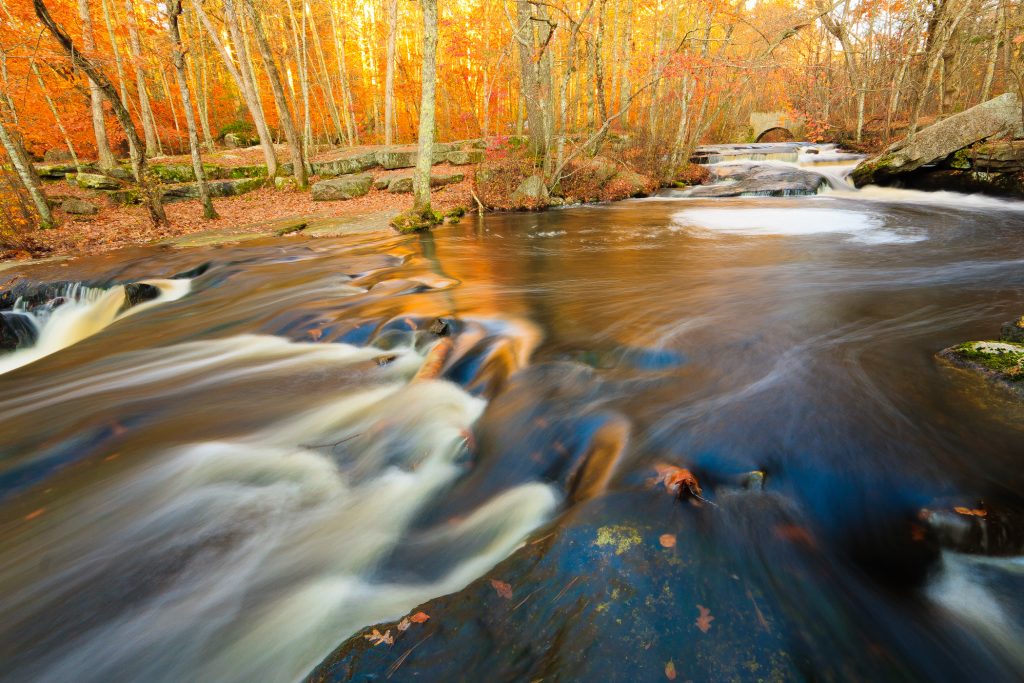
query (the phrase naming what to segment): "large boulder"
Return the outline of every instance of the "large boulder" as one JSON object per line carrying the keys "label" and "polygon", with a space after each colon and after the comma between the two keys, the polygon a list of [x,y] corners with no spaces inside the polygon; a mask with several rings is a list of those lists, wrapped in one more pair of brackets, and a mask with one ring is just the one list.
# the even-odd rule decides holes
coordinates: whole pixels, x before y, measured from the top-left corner
{"label": "large boulder", "polygon": [[53,164],[63,162],[69,162],[73,160],[71,153],[68,149],[56,148],[46,149],[43,155],[43,161],[48,164]]}
{"label": "large boulder", "polygon": [[[264,182],[264,178],[242,178],[238,179],[228,179],[212,180],[208,182],[210,197],[224,197],[240,195],[253,191],[262,186]],[[194,182],[174,185],[164,188],[162,195],[162,203],[168,203],[199,198],[199,184]]]}
{"label": "large boulder", "polygon": [[[388,182],[387,191],[391,193],[408,193],[413,191],[413,176],[409,174],[394,177]],[[430,177],[430,187],[440,187],[460,182],[466,177],[461,173],[453,174],[432,174]]]}
{"label": "large boulder", "polygon": [[1024,398],[1024,344],[1005,341],[975,341],[961,344],[945,349],[939,353],[940,357],[957,366],[961,367],[1014,391]]}
{"label": "large boulder", "polygon": [[709,185],[695,187],[688,191],[688,195],[694,197],[779,196],[796,196],[817,194],[820,189],[827,184],[827,179],[819,173],[785,166],[752,166],[739,165],[719,169],[719,182]]}
{"label": "large boulder", "polygon": [[349,200],[367,194],[373,183],[373,177],[368,174],[346,176],[325,180],[315,183],[312,187],[312,200],[319,201]]}
{"label": "large boulder", "polygon": [[334,158],[312,161],[310,164],[313,174],[326,177],[360,173],[378,166],[377,152],[372,151],[356,153],[344,153],[340,156]]}
{"label": "large boulder", "polygon": [[36,171],[40,178],[45,179],[64,179],[69,173],[73,175],[77,170],[73,164],[65,163],[57,163],[55,164],[48,164],[35,166]]}
{"label": "large boulder", "polygon": [[483,162],[485,158],[485,151],[478,149],[470,149],[466,150],[454,150],[447,153],[446,158],[449,164],[458,165],[462,165],[477,164]]}
{"label": "large boulder", "polygon": [[103,174],[89,173],[79,173],[74,177],[79,187],[87,189],[104,190],[116,190],[122,187],[121,181]]}
{"label": "large boulder", "polygon": [[539,208],[547,205],[549,198],[549,192],[541,176],[537,175],[532,175],[521,182],[513,194],[512,199],[513,203],[517,206],[532,208]]}
{"label": "large boulder", "polygon": [[226,133],[223,139],[225,147],[229,149],[234,149],[245,148],[257,144],[258,140],[236,133]]}
{"label": "large boulder", "polygon": [[61,208],[65,213],[73,215],[95,215],[99,209],[95,204],[75,198],[69,198],[62,202]]}
{"label": "large boulder", "polygon": [[[418,153],[418,145],[402,145],[398,146],[387,147],[376,152],[376,160],[381,167],[388,170],[416,167]],[[450,146],[442,143],[435,143],[432,155],[432,165],[445,161],[447,155],[450,150]]]}
{"label": "large boulder", "polygon": [[869,184],[884,184],[922,167],[942,160],[960,150],[988,138],[1008,136],[1017,137],[1024,135],[1020,100],[1015,93],[1007,93],[927,127],[889,147],[879,156],[862,162],[850,176],[857,187]]}

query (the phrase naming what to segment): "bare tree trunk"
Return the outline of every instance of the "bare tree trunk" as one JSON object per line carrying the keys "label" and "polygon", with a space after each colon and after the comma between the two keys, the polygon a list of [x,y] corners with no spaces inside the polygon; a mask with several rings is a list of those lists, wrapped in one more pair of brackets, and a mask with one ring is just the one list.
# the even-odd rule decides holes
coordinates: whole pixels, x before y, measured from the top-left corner
{"label": "bare tree trunk", "polygon": [[[949,41],[955,32],[958,25],[972,4],[972,0],[963,0],[961,6],[955,15],[947,19],[948,14],[944,12],[932,22],[932,30],[929,35],[929,43],[926,55],[926,61],[925,72],[915,99],[909,124],[908,135],[912,136],[917,130],[917,126],[932,79]],[[947,0],[941,6],[945,11],[954,0]]]}
{"label": "bare tree trunk", "polygon": [[225,19],[239,58],[239,67],[236,67],[225,45],[203,9],[201,1],[194,4],[197,13],[228,71],[237,85],[256,128],[262,152],[268,168],[268,177],[273,178],[278,173],[278,164],[272,138],[265,119],[253,78],[251,67],[241,34],[238,19],[232,0],[224,0]]}
{"label": "bare tree trunk", "polygon": [[203,135],[203,145],[209,153],[214,151],[214,143],[209,121],[209,98],[206,56],[206,44],[197,15],[193,11],[192,16],[191,29],[186,28],[188,39],[199,45],[199,53],[197,58],[192,60],[192,88],[197,94],[197,106],[200,124]]}
{"label": "bare tree trunk", "polygon": [[538,158],[546,155],[549,142],[540,78],[538,49],[546,52],[548,46],[545,42],[538,48],[534,24],[533,5],[527,0],[516,0],[517,13],[516,18],[517,25],[515,35],[519,50],[521,87],[526,110],[526,122],[529,128],[528,132],[530,152]]}
{"label": "bare tree trunk", "polygon": [[342,112],[347,134],[347,141],[349,145],[358,144],[358,127],[355,122],[352,103],[352,97],[347,76],[345,42],[345,33],[339,30],[337,18],[333,6],[330,13],[332,28],[336,43],[335,52],[338,71],[342,92]]}
{"label": "bare tree trunk", "polygon": [[36,15],[60,45],[75,66],[84,72],[111,104],[114,114],[124,130],[129,142],[133,174],[137,183],[142,187],[148,198],[147,204],[151,219],[155,227],[167,226],[168,222],[162,204],[159,187],[148,183],[146,176],[146,158],[142,152],[143,148],[136,128],[127,110],[118,98],[116,90],[102,70],[88,57],[75,47],[68,33],[53,20],[43,0],[32,0]]}
{"label": "bare tree trunk", "polygon": [[[113,169],[116,165],[116,160],[110,148],[105,126],[103,107],[103,97],[98,85],[90,79],[90,107],[93,127],[97,148],[98,166],[104,170]],[[88,0],[78,0],[79,17],[82,23],[83,48],[92,56],[96,49],[89,7]]]}
{"label": "bare tree trunk", "polygon": [[30,66],[36,78],[45,100],[51,113],[68,149],[77,172],[82,172],[82,165],[69,135],[64,125],[58,110],[55,105],[43,80],[34,59],[29,59]]}
{"label": "bare tree trunk", "polygon": [[332,85],[330,75],[314,15],[310,14],[310,27],[313,38],[314,47],[320,67],[320,78],[319,78],[329,114],[338,136],[338,141],[344,141],[346,137],[340,114],[338,110]]}
{"label": "bare tree trunk", "polygon": [[191,160],[198,187],[205,219],[214,219],[218,217],[213,205],[199,150],[199,141],[188,83],[184,51],[179,30],[178,19],[182,11],[182,0],[168,0],[167,6],[168,18],[168,31],[172,48],[172,57],[185,116],[188,133]]}
{"label": "bare tree trunk", "polygon": [[398,0],[388,0],[388,29],[387,42],[384,114],[385,118],[385,145],[391,145],[394,141],[394,123],[395,119],[394,106],[394,85],[396,61],[396,44],[398,28]]}
{"label": "bare tree trunk", "polygon": [[159,149],[159,145],[155,130],[153,113],[146,86],[145,74],[142,62],[141,44],[134,7],[133,0],[125,0],[125,9],[129,34],[129,46],[134,69],[140,107],[140,116],[142,123],[145,140],[145,156],[150,157],[157,156]]}
{"label": "bare tree trunk", "polygon": [[20,138],[16,132],[9,131],[1,115],[0,117],[0,142],[3,146],[22,183],[29,194],[39,215],[41,229],[48,229],[54,227],[55,223],[51,210],[42,189],[42,185],[31,163]]}
{"label": "bare tree trunk", "polygon": [[283,129],[290,152],[293,168],[293,174],[300,189],[308,186],[308,178],[305,160],[300,139],[297,134],[294,121],[286,99],[284,90],[273,54],[265,33],[259,16],[250,0],[243,0],[246,10],[251,21],[254,35],[274,97],[279,116],[280,124]]}
{"label": "bare tree trunk", "polygon": [[101,0],[101,6],[105,24],[115,61],[115,65],[119,87],[119,92],[122,103],[127,107],[128,105],[128,95],[126,81],[120,51],[114,31],[110,16],[111,12],[108,6],[107,0]]}
{"label": "bare tree trunk", "polygon": [[619,88],[619,109],[623,111],[623,118],[628,120],[628,107],[631,101],[630,92],[630,74],[632,58],[632,26],[634,11],[634,0],[628,0],[623,28],[620,53],[621,69],[621,79]]}
{"label": "bare tree trunk", "polygon": [[413,211],[422,214],[431,211],[430,180],[434,140],[436,85],[436,52],[438,40],[437,0],[420,0],[423,11],[423,35],[422,84],[418,139],[418,156],[413,182],[414,200]]}
{"label": "bare tree trunk", "polygon": [[981,93],[980,101],[983,102],[988,100],[994,76],[999,53],[999,47],[1003,31],[1006,21],[1006,14],[1004,2],[1001,0],[998,5],[995,19],[995,23],[985,76]]}

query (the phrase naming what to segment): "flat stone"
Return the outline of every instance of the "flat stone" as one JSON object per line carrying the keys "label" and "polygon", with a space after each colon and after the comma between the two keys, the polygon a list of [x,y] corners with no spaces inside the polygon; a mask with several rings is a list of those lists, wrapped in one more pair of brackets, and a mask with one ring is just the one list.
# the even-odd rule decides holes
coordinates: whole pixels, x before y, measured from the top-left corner
{"label": "flat stone", "polygon": [[[256,190],[264,184],[264,178],[243,178],[241,179],[224,179],[207,181],[211,197],[223,197],[240,195]],[[162,203],[168,203],[199,198],[199,183],[184,183],[163,188]]]}
{"label": "flat stone", "polygon": [[[413,176],[411,174],[398,176],[391,178],[387,186],[387,191],[391,193],[408,193],[413,191]],[[460,182],[465,178],[464,174],[458,173],[453,174],[432,174],[430,178],[430,187],[440,187]]]}
{"label": "flat stone", "polygon": [[825,177],[815,172],[792,168],[768,166],[738,166],[719,170],[719,178],[725,177],[723,182],[695,187],[688,191],[688,196],[695,197],[780,196],[814,195],[828,182]]}
{"label": "flat stone", "polygon": [[122,188],[122,183],[116,179],[101,174],[89,173],[79,173],[75,175],[75,180],[78,186],[86,189],[109,190],[115,190]]}
{"label": "flat stone", "polygon": [[312,172],[317,175],[328,177],[359,173],[379,166],[377,153],[373,151],[356,153],[346,153],[335,158],[317,160],[310,162]]}
{"label": "flat stone", "polygon": [[66,213],[74,215],[95,215],[100,210],[97,206],[89,202],[74,198],[70,198],[61,203],[61,209]]}
{"label": "flat stone", "polygon": [[[418,155],[418,145],[403,145],[399,146],[386,147],[376,151],[376,160],[381,167],[390,170],[415,167]],[[447,144],[435,143],[432,155],[432,164],[437,164],[445,161],[450,148]]]}
{"label": "flat stone", "polygon": [[351,175],[320,181],[312,186],[312,200],[317,201],[347,200],[368,194],[373,182],[373,177],[369,175]]}

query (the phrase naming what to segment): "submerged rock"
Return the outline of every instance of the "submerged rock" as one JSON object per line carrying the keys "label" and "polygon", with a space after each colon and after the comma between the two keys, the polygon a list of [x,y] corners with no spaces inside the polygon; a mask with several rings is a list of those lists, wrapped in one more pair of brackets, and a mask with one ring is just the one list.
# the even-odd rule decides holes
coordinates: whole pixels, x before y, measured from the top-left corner
{"label": "submerged rock", "polygon": [[1024,343],[1024,315],[1019,318],[1002,324],[1000,337],[1001,341],[1016,343]]}
{"label": "submerged rock", "polygon": [[725,175],[724,182],[695,187],[688,192],[689,196],[696,197],[778,196],[815,195],[828,183],[826,177],[816,172],[783,166],[760,165],[756,166],[741,166],[718,169],[720,176]]}

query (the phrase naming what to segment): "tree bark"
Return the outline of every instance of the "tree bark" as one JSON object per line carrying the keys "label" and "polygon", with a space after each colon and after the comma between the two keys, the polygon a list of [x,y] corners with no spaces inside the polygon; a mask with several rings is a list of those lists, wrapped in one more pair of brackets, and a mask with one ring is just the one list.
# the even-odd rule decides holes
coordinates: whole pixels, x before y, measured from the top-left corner
{"label": "tree bark", "polygon": [[165,227],[168,223],[162,204],[159,187],[149,185],[146,176],[146,159],[142,152],[143,147],[136,128],[127,110],[118,98],[116,90],[102,70],[88,57],[75,47],[70,37],[64,29],[54,21],[43,0],[32,0],[36,15],[62,48],[75,66],[84,72],[110,104],[129,141],[133,174],[137,183],[141,186],[147,196],[150,217],[155,227]]}
{"label": "tree bark", "polygon": [[241,34],[237,15],[232,0],[224,0],[225,22],[228,26],[232,41],[239,59],[239,67],[235,65],[225,45],[203,9],[201,1],[194,3],[197,13],[228,71],[237,85],[255,126],[263,155],[268,169],[268,177],[273,178],[278,173],[278,164],[272,138],[266,122],[252,75],[251,67]]}
{"label": "tree bark", "polygon": [[[95,82],[90,79],[90,109],[97,150],[97,158],[98,166],[104,170],[113,169],[117,164],[109,144],[105,126],[103,107],[103,96]],[[91,55],[95,53],[96,48],[91,19],[88,0],[78,0],[79,17],[82,23],[83,48]]]}
{"label": "tree bark", "polygon": [[434,141],[436,84],[436,53],[438,38],[437,0],[421,0],[423,16],[422,86],[418,138],[418,155],[413,185],[414,195],[414,212],[423,213],[431,210],[430,181]]}
{"label": "tree bark", "polygon": [[385,145],[391,145],[394,141],[395,113],[394,100],[394,87],[396,60],[396,46],[398,27],[398,0],[388,0],[388,26],[385,85]]}
{"label": "tree bark", "polygon": [[29,160],[28,155],[19,136],[13,131],[9,131],[0,115],[0,142],[6,150],[7,154],[19,177],[32,200],[39,215],[40,227],[46,229],[54,227],[55,223],[49,205],[43,192],[41,182]]}
{"label": "tree bark", "polygon": [[304,189],[308,184],[308,176],[302,146],[296,131],[294,119],[289,108],[277,66],[259,16],[250,0],[242,0],[252,24],[253,31],[266,73],[270,82],[281,125],[288,145],[293,166],[293,174],[299,187]]}
{"label": "tree bark", "polygon": [[146,86],[145,74],[142,63],[141,41],[139,35],[133,0],[125,0],[125,8],[129,33],[129,46],[134,69],[140,107],[140,116],[142,123],[145,140],[145,155],[149,157],[156,156],[159,151],[159,145],[155,131],[154,118]]}
{"label": "tree bark", "polygon": [[30,59],[30,67],[36,77],[38,83],[43,94],[44,98],[69,151],[77,172],[82,172],[82,165],[69,135],[64,125],[58,110],[49,94],[48,90],[36,64],[34,60]]}
{"label": "tree bark", "polygon": [[182,10],[182,0],[167,0],[168,30],[172,48],[172,57],[185,116],[189,142],[191,160],[199,191],[205,219],[214,219],[218,217],[213,205],[199,150],[200,145],[195,118],[193,111],[188,83],[184,52],[179,29],[178,20]]}

